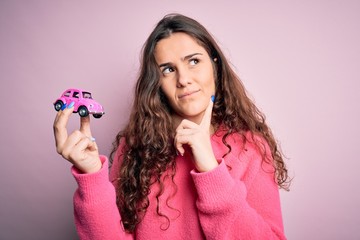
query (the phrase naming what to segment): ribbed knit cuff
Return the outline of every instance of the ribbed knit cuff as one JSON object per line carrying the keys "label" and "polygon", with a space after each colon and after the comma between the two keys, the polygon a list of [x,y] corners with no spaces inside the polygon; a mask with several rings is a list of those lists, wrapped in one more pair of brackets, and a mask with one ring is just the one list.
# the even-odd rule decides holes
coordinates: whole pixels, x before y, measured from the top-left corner
{"label": "ribbed knit cuff", "polygon": [[99,199],[99,193],[102,193],[109,183],[108,158],[102,155],[101,154],[100,159],[102,163],[102,168],[98,172],[86,174],[80,172],[77,168],[73,167],[72,166],[71,171],[78,185],[78,193],[80,198],[84,201],[90,202],[94,202]]}
{"label": "ribbed knit cuff", "polygon": [[218,207],[215,205],[221,205],[228,197],[231,192],[232,187],[233,189],[234,180],[229,173],[226,165],[223,159],[219,161],[219,166],[212,170],[207,172],[200,173],[193,170],[191,173],[198,195],[198,202],[208,205],[214,204],[214,207]]}

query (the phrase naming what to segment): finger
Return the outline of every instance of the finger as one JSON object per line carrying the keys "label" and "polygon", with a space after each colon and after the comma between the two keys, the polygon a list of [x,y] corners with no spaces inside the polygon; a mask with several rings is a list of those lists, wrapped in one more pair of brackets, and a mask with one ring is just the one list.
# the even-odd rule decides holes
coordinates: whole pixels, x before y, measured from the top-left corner
{"label": "finger", "polygon": [[185,149],[183,148],[183,144],[188,144],[189,142],[188,140],[184,141],[184,135],[194,135],[198,128],[199,130],[199,125],[193,122],[186,119],[183,119],[178,126],[175,131],[176,131],[176,134],[174,138],[174,145],[178,153],[179,153],[183,156],[185,152]]}
{"label": "finger", "polygon": [[185,150],[183,146],[184,143],[181,141],[180,137],[178,137],[174,139],[174,145],[177,151],[177,153],[178,153],[182,156],[184,156]]}
{"label": "finger", "polygon": [[69,135],[64,144],[61,150],[62,150],[60,154],[66,159],[71,161],[70,156],[73,151],[74,147],[83,139],[89,139],[85,135],[78,130],[75,130],[74,132]]}
{"label": "finger", "polygon": [[212,111],[213,107],[213,102],[211,98],[209,101],[209,103],[205,111],[204,115],[200,124],[200,126],[201,126],[207,129],[208,130],[211,124]]}
{"label": "finger", "polygon": [[90,125],[90,117],[89,115],[85,117],[81,117],[80,120],[80,131],[85,135],[88,137],[92,137]]}
{"label": "finger", "polygon": [[67,140],[68,134],[66,127],[70,116],[72,112],[72,108],[68,109],[68,108],[65,109],[58,112],[54,121],[53,129],[54,133],[55,140],[56,146],[58,153],[60,153],[63,146],[66,140]]}
{"label": "finger", "polygon": [[93,151],[97,151],[98,149],[98,147],[96,143],[95,138],[91,137],[88,137],[88,138],[90,142],[87,147],[89,149],[87,150]]}
{"label": "finger", "polygon": [[90,144],[88,145],[88,149],[91,151],[97,151],[98,149],[98,147],[95,141],[91,138],[90,139]]}
{"label": "finger", "polygon": [[199,129],[187,128],[183,128],[185,129],[181,129],[177,130],[176,135],[175,137],[180,136],[188,135],[191,136],[197,134],[199,131]]}
{"label": "finger", "polygon": [[83,137],[75,144],[72,152],[71,150],[70,157],[71,159],[77,161],[75,160],[79,161],[84,160],[87,156],[88,151],[96,151],[97,149],[96,143],[92,141],[87,137]]}
{"label": "finger", "polygon": [[183,119],[180,123],[176,129],[176,131],[178,131],[182,129],[189,129],[196,128],[200,125],[198,125],[195,123],[189,120],[185,119]]}

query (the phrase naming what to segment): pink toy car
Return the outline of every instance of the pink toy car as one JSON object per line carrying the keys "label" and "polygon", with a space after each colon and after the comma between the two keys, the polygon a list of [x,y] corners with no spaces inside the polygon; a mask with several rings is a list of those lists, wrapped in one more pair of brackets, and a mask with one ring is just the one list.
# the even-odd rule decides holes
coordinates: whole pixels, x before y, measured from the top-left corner
{"label": "pink toy car", "polygon": [[105,113],[103,108],[102,105],[93,100],[90,92],[80,89],[67,89],[61,96],[61,97],[55,100],[54,105],[55,110],[58,111],[62,109],[64,105],[64,104],[68,105],[72,102],[74,102],[74,113],[78,112],[81,117],[85,117],[92,113],[95,118],[100,118]]}

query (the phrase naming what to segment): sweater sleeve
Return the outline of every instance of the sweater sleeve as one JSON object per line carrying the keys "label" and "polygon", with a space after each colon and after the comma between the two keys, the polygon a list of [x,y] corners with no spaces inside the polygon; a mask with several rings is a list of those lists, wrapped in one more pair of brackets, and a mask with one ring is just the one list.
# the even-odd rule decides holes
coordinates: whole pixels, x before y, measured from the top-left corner
{"label": "sweater sleeve", "polygon": [[225,161],[221,160],[219,166],[211,171],[205,173],[191,172],[198,193],[197,206],[201,225],[206,236],[206,239],[286,239],[284,235],[280,203],[279,191],[277,185],[274,181],[274,174],[264,170],[264,162],[262,165],[260,153],[256,152],[252,156],[248,167],[253,169],[246,169],[245,172],[251,172],[252,177],[250,181],[248,176],[238,179],[233,177],[230,173]]}
{"label": "sweater sleeve", "polygon": [[80,239],[88,239],[95,240],[99,239],[103,240],[128,239],[133,239],[132,235],[124,232],[121,222],[120,215],[116,203],[116,197],[114,185],[109,181],[108,160],[105,156],[100,156],[101,160],[103,164],[101,170],[95,173],[85,174],[80,173],[74,166],[72,169],[72,173],[78,184],[78,188],[74,195],[74,212],[76,228]]}

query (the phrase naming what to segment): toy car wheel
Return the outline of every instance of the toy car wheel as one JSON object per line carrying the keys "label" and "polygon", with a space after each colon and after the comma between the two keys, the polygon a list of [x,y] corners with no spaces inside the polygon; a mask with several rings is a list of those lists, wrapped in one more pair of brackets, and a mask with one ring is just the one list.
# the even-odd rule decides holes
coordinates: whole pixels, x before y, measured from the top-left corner
{"label": "toy car wheel", "polygon": [[82,106],[78,108],[78,112],[81,117],[85,117],[89,115],[88,109],[84,106]]}
{"label": "toy car wheel", "polygon": [[57,112],[58,111],[62,108],[63,104],[63,102],[59,100],[54,104],[54,107]]}
{"label": "toy car wheel", "polygon": [[102,114],[93,114],[93,117],[96,118],[101,118],[102,116]]}

